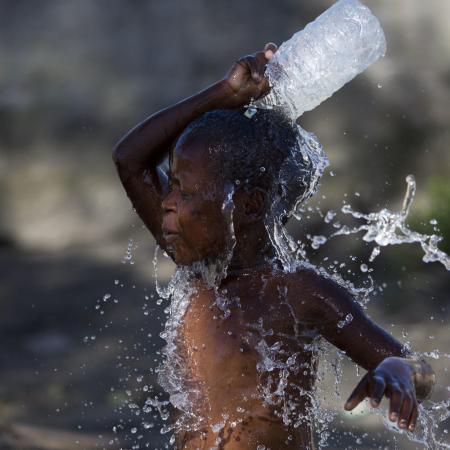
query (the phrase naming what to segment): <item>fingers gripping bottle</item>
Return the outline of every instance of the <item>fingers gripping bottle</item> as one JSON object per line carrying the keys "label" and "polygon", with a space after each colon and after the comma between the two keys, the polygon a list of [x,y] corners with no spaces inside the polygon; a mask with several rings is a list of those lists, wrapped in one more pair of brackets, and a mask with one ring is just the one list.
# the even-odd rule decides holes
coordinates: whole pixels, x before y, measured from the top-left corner
{"label": "fingers gripping bottle", "polygon": [[300,31],[295,34],[287,41],[283,43],[268,64],[266,71],[271,87],[270,93],[260,101],[258,106],[269,108],[276,106],[282,107],[291,119],[295,120],[305,112],[313,109],[374,62],[385,54],[386,44],[384,33],[378,20],[365,5],[356,0],[340,0]]}

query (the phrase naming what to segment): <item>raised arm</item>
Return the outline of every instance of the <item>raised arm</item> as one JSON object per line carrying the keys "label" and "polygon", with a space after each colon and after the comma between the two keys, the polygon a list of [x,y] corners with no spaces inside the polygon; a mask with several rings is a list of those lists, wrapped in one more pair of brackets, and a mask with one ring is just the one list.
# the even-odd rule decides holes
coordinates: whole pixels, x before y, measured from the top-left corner
{"label": "raised arm", "polygon": [[275,44],[267,44],[264,51],[242,58],[235,63],[224,78],[206,89],[170,107],[152,115],[134,127],[119,141],[114,150],[113,158],[123,185],[136,211],[159,244],[165,247],[161,231],[162,215],[161,203],[168,191],[168,181],[166,175],[158,165],[168,156],[170,149],[184,128],[194,119],[206,112],[215,109],[236,108],[245,105],[267,93],[269,88],[267,81],[263,77],[265,65],[276,50]]}
{"label": "raised arm", "polygon": [[389,419],[398,423],[399,427],[413,430],[417,420],[418,412],[417,401],[422,401],[431,393],[435,380],[434,372],[426,362],[412,357],[411,353],[398,341],[368,318],[361,307],[347,290],[333,281],[324,278],[311,271],[302,271],[296,281],[302,288],[298,295],[308,301],[297,301],[297,314],[319,330],[322,336],[338,348],[342,350],[355,362],[368,371],[350,396],[345,405],[345,410],[353,410],[364,398],[369,397],[373,407],[377,407],[384,395],[390,398]]}

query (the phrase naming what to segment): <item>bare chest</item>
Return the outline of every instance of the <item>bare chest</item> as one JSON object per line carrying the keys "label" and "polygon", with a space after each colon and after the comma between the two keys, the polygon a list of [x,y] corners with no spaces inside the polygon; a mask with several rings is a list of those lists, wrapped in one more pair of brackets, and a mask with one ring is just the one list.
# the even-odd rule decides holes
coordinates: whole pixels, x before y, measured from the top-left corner
{"label": "bare chest", "polygon": [[266,287],[263,279],[259,284],[250,281],[216,291],[205,289],[199,289],[192,295],[180,328],[180,341],[183,347],[187,365],[194,376],[211,388],[244,389],[254,390],[263,372],[281,368],[289,359],[297,364],[308,362],[312,357],[307,349],[312,339],[313,333],[301,326],[293,313],[282,289],[278,285]]}

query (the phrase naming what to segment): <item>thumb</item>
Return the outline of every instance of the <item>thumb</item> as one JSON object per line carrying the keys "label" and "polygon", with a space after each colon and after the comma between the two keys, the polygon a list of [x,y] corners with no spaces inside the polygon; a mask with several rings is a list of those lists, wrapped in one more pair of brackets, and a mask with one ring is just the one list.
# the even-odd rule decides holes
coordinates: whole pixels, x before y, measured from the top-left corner
{"label": "thumb", "polygon": [[344,406],[345,410],[349,411],[353,410],[356,406],[366,398],[368,394],[368,381],[367,376],[364,376],[350,395]]}

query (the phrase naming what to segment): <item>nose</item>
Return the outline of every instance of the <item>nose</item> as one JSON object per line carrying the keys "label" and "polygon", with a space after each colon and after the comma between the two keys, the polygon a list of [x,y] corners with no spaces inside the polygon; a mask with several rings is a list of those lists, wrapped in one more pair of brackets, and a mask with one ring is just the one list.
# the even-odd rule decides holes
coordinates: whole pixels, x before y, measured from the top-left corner
{"label": "nose", "polygon": [[166,213],[171,212],[176,212],[177,208],[176,196],[175,191],[170,191],[164,198],[161,203],[163,211]]}

